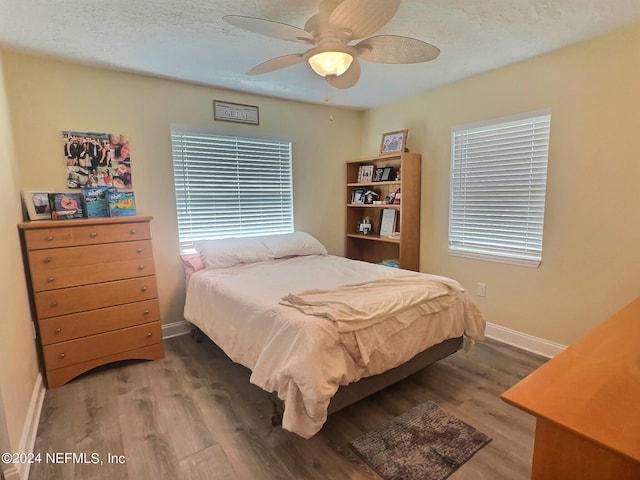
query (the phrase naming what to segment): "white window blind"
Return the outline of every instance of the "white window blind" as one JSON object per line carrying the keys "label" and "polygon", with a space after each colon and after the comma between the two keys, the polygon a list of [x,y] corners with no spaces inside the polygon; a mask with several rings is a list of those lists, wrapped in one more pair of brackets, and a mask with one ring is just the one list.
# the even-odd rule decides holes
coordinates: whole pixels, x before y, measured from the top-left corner
{"label": "white window blind", "polygon": [[183,250],[192,247],[194,241],[207,238],[220,238],[277,233],[289,233],[293,231],[293,209],[291,141],[251,138],[185,131],[172,128],[171,136],[180,245]]}
{"label": "white window blind", "polygon": [[546,110],[495,121],[454,127],[452,131],[452,154],[449,227],[449,250],[451,254],[537,267],[541,263],[551,113]]}

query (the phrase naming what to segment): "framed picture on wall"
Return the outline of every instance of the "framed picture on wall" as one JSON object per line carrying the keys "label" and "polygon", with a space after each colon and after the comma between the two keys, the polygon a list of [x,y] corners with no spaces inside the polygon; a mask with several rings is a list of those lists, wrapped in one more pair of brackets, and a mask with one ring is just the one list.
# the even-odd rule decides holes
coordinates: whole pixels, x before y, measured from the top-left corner
{"label": "framed picture on wall", "polygon": [[385,133],[383,134],[381,143],[380,152],[382,154],[389,153],[404,152],[405,150],[408,133],[407,129],[403,130]]}
{"label": "framed picture on wall", "polygon": [[30,221],[47,219],[51,219],[51,211],[49,203],[49,193],[53,193],[54,189],[51,187],[45,187],[41,188],[26,188],[22,190],[22,195],[28,216]]}

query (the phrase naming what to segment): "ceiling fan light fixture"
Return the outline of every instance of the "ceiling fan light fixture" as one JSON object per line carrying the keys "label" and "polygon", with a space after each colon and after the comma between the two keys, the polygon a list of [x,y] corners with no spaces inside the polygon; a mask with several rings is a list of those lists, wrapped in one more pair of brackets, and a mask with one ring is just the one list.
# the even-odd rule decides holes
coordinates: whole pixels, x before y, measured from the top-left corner
{"label": "ceiling fan light fixture", "polygon": [[328,75],[334,75],[339,76],[348,70],[353,60],[353,56],[346,52],[334,51],[324,51],[313,55],[307,60],[312,69],[320,76],[325,77]]}

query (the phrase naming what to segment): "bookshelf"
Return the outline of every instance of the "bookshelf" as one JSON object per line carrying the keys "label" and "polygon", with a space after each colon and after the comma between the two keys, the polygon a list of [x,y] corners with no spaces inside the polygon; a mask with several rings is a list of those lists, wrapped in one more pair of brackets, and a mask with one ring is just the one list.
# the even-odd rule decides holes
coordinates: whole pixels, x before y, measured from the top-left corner
{"label": "bookshelf", "polygon": [[[421,154],[403,152],[346,161],[346,257],[379,264],[383,260],[398,260],[402,269],[419,271],[420,204]],[[379,235],[382,209],[395,210],[395,232],[400,234],[392,237]],[[353,203],[362,200],[362,195],[354,195],[355,190],[373,191],[378,194],[374,201],[383,203]],[[375,181],[377,170],[386,168],[391,169],[390,180]],[[369,217],[371,229],[367,234],[357,231],[358,224],[365,217]],[[388,204],[386,199],[400,189],[400,204]],[[363,179],[361,167],[373,166],[373,176],[368,175]],[[399,179],[395,176],[399,170]]]}

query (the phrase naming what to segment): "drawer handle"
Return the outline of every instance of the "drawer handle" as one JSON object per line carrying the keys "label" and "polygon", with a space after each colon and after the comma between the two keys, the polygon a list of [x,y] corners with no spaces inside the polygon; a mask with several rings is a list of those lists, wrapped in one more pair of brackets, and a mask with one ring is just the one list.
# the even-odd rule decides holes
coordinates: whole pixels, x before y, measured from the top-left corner
{"label": "drawer handle", "polygon": [[150,332],[149,331],[146,335],[147,339],[148,338],[152,337],[152,333]]}
{"label": "drawer handle", "polygon": [[143,286],[141,289],[142,292],[146,292],[148,289],[148,287],[147,286]]}
{"label": "drawer handle", "polygon": [[54,301],[51,302],[51,307],[56,307],[58,306],[58,302],[54,300]]}
{"label": "drawer handle", "polygon": [[64,359],[65,357],[65,353],[61,353],[59,356],[60,359]]}
{"label": "drawer handle", "polygon": [[144,265],[139,265],[138,268],[139,271],[142,271],[144,269]]}
{"label": "drawer handle", "polygon": [[56,328],[54,332],[54,335],[58,335],[61,334],[62,331],[61,328]]}
{"label": "drawer handle", "polygon": [[135,235],[136,234],[136,230],[135,229],[131,229],[130,232],[131,235]]}
{"label": "drawer handle", "polygon": [[45,240],[47,241],[51,241],[55,238],[54,237],[50,235],[48,236],[47,236]]}
{"label": "drawer handle", "polygon": [[144,315],[148,315],[150,314],[150,310],[146,309],[144,311]]}
{"label": "drawer handle", "polygon": [[136,251],[136,253],[142,253],[143,249],[142,251],[142,248],[137,248]]}
{"label": "drawer handle", "polygon": [[50,283],[54,281],[54,277],[53,276],[49,276],[47,279],[47,283],[48,282]]}
{"label": "drawer handle", "polygon": [[93,238],[97,237],[98,233],[97,235],[97,232],[91,232],[90,235],[91,238]]}
{"label": "drawer handle", "polygon": [[42,261],[45,263],[50,263],[52,261],[51,257],[47,257]]}

